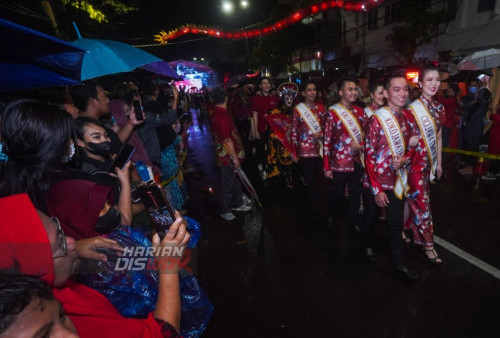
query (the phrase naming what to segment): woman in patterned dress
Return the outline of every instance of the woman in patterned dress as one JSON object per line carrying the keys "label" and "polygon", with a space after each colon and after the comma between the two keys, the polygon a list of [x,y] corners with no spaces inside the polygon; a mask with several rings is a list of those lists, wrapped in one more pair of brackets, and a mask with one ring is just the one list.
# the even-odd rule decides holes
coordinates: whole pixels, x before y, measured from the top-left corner
{"label": "woman in patterned dress", "polygon": [[[405,223],[405,229],[412,229],[414,242],[419,245],[423,246],[424,251],[427,258],[431,263],[438,264],[443,263],[434,248],[433,233],[433,223],[430,205],[430,189],[432,165],[429,156],[427,147],[420,127],[418,131],[420,137],[412,155],[408,179],[409,189],[407,203],[411,214]],[[444,108],[434,97],[440,86],[440,74],[438,69],[433,66],[427,66],[420,71],[419,76],[419,85],[422,91],[420,98],[414,101],[410,106],[412,114],[416,114],[412,107],[420,101],[430,114],[434,123],[437,138],[435,143],[429,142],[429,147],[437,147],[437,166],[434,174],[438,179],[442,173],[441,159],[442,139],[442,125],[444,121]]]}

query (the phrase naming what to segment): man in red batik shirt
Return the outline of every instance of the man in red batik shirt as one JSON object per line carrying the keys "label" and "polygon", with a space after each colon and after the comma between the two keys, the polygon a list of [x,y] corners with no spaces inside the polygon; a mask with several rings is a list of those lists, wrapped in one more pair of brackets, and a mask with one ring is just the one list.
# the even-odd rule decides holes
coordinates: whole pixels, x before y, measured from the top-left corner
{"label": "man in red batik shirt", "polygon": [[220,88],[216,88],[211,91],[211,97],[214,105],[214,109],[211,118],[211,126],[215,141],[216,163],[220,168],[220,199],[221,217],[229,221],[233,220],[236,218],[232,211],[247,211],[252,210],[250,206],[245,204],[242,199],[242,191],[241,184],[234,172],[233,167],[237,169],[241,167],[241,161],[244,159],[245,155],[240,136],[235,126],[232,118],[229,114],[227,108],[228,99],[226,90]]}
{"label": "man in red batik shirt", "polygon": [[332,216],[338,219],[337,212],[338,210],[337,205],[344,192],[345,185],[348,184],[349,197],[349,226],[359,233],[359,214],[361,187],[361,179],[364,171],[362,162],[360,156],[364,149],[364,128],[365,120],[363,108],[352,104],[357,100],[358,94],[357,87],[355,79],[341,79],[338,83],[340,102],[330,107],[325,122],[324,147],[324,155],[323,159],[324,169],[324,173],[327,178],[333,179],[333,193],[332,206],[330,211]]}
{"label": "man in red batik shirt", "polygon": [[414,280],[418,278],[417,272],[404,267],[404,252],[402,235],[404,202],[407,183],[404,178],[406,173],[405,168],[409,161],[411,154],[407,153],[408,145],[413,148],[419,140],[411,133],[416,127],[412,114],[403,108],[408,97],[408,86],[404,72],[396,72],[388,75],[384,88],[384,95],[388,101],[388,105],[381,108],[370,118],[366,129],[367,133],[365,139],[365,159],[366,173],[364,181],[363,198],[365,205],[365,220],[362,231],[362,236],[365,248],[365,256],[372,261],[376,259],[372,247],[372,232],[379,207],[386,207],[386,217],[389,228],[393,265],[397,276],[409,280]]}
{"label": "man in red batik shirt", "polygon": [[252,117],[251,122],[251,137],[256,141],[256,160],[259,171],[265,180],[264,171],[264,164],[266,163],[265,146],[267,143],[267,123],[264,117],[266,115],[273,109],[277,108],[279,102],[279,98],[271,93],[272,86],[270,78],[266,77],[261,77],[259,84],[260,91],[252,97],[251,104]]}
{"label": "man in red batik shirt", "polygon": [[316,102],[317,90],[316,84],[310,81],[305,83],[302,90],[302,94],[305,99],[305,101],[295,106],[292,121],[292,129],[291,138],[293,150],[293,154],[297,156],[293,160],[298,163],[302,171],[306,185],[309,202],[314,211],[318,209],[318,177],[321,173],[322,164],[321,159],[323,133],[325,110],[324,106]]}

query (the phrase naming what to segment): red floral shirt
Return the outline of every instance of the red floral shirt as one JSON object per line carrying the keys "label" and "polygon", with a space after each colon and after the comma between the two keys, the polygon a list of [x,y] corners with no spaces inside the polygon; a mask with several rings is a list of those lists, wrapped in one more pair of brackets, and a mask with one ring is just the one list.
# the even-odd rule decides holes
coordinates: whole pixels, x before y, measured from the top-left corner
{"label": "red floral shirt", "polygon": [[227,166],[231,165],[230,156],[223,142],[228,139],[232,140],[236,154],[240,161],[244,159],[245,155],[240,136],[234,124],[233,119],[229,114],[227,110],[219,106],[215,106],[211,119],[211,128],[215,138],[216,164],[219,166]]}
{"label": "red floral shirt", "polygon": [[[392,165],[392,153],[389,144],[385,135],[384,130],[377,117],[373,116],[368,120],[366,129],[367,133],[365,137],[365,162],[366,172],[363,181],[363,186],[372,188],[372,194],[376,195],[384,190],[393,190],[397,176],[396,171]],[[403,136],[405,144],[408,145],[410,137],[415,135],[416,123],[411,113],[404,109],[399,112],[392,111],[399,123]],[[405,154],[408,162],[412,155],[411,148],[407,148],[411,150]]]}
{"label": "red floral shirt", "polygon": [[[320,143],[322,142],[323,134],[322,130],[318,139],[315,139],[312,132],[302,118],[295,107],[294,109],[292,123],[292,130],[291,139],[294,152],[299,157],[316,157],[320,156]],[[324,106],[316,102],[314,106],[309,108],[316,117],[322,127],[324,126],[325,110]]]}
{"label": "red floral shirt", "polygon": [[[350,172],[354,172],[354,162],[361,164],[359,153],[353,153],[350,146],[353,141],[347,129],[334,111],[332,106],[327,114],[325,124],[324,133],[324,156],[323,158],[325,171]],[[365,120],[364,113],[362,108],[353,105],[350,110],[357,120],[364,133]],[[343,106],[345,109],[349,109],[347,107]]]}

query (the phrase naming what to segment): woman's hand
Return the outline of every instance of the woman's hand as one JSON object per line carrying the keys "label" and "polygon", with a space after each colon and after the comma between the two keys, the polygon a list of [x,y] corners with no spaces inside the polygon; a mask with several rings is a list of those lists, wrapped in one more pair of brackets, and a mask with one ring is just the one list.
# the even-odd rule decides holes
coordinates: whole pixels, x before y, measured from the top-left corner
{"label": "woman's hand", "polygon": [[98,253],[96,249],[99,248],[105,248],[114,250],[118,252],[123,252],[124,248],[115,241],[101,236],[78,240],[77,240],[75,245],[78,253],[80,257],[90,259],[106,262],[108,257],[102,253]]}
{"label": "woman's hand", "polygon": [[122,169],[121,169],[117,167],[115,169],[116,176],[122,185],[125,184],[129,184],[130,182],[130,176],[129,172],[131,163],[129,160],[124,166]]}
{"label": "woman's hand", "polygon": [[438,179],[440,179],[442,175],[443,171],[442,166],[440,165],[438,165],[436,171],[436,175]]}

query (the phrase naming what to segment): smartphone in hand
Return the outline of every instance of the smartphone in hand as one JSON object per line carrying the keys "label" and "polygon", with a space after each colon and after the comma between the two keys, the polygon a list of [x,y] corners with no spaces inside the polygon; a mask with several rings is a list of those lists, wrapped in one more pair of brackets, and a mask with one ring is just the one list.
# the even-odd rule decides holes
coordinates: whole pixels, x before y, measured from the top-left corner
{"label": "smartphone in hand", "polygon": [[135,150],[135,148],[129,144],[125,144],[115,158],[108,171],[111,173],[114,173],[116,167],[122,169],[125,165],[130,159]]}
{"label": "smartphone in hand", "polygon": [[133,100],[133,104],[135,115],[137,120],[140,121],[144,120],[144,113],[142,107],[142,106],[139,100]]}

